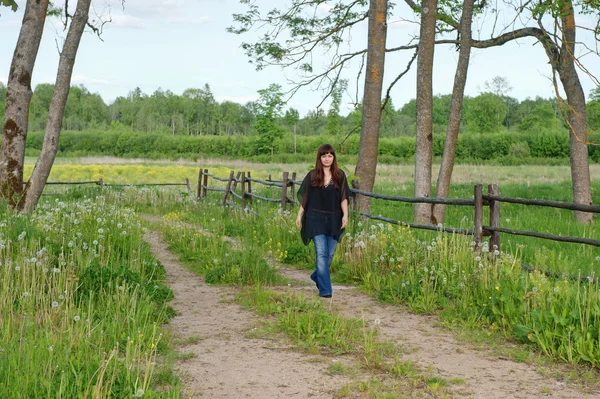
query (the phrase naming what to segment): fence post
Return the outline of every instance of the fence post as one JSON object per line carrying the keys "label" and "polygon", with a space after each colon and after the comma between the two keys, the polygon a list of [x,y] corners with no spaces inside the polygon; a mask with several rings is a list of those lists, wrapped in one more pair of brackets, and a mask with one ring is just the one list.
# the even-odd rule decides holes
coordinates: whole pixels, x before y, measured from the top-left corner
{"label": "fence post", "polygon": [[[499,228],[500,226],[500,203],[501,202],[489,199],[490,215],[490,227],[494,227]],[[490,241],[491,251],[497,250],[500,251],[500,233],[494,230],[491,234]],[[498,184],[489,184],[488,187],[488,194],[493,195],[499,195]]]}
{"label": "fence post", "polygon": [[284,212],[285,211],[287,206],[287,189],[289,172],[283,172],[282,187],[282,193],[281,208]]}
{"label": "fence post", "polygon": [[246,206],[246,176],[245,172],[242,172],[241,175],[241,197],[242,197],[241,201],[241,205],[244,210],[245,210]]}
{"label": "fence post", "polygon": [[204,169],[200,168],[198,177],[197,194],[197,198],[200,199],[202,194],[202,190],[203,174],[203,170]]}
{"label": "fence post", "polygon": [[295,185],[294,181],[296,180],[296,173],[295,171],[292,175],[290,188],[291,190],[291,192],[290,197],[292,201],[290,203],[290,211],[292,211],[294,206],[295,194]]}
{"label": "fence post", "polygon": [[[238,171],[235,179],[233,183],[233,187],[232,187],[231,191],[235,192],[239,180],[241,175],[241,172]],[[232,200],[233,201],[234,201],[233,197]]]}
{"label": "fence post", "polygon": [[[359,194],[357,193],[353,193],[352,198],[352,203],[351,208],[354,212],[358,212],[359,210]],[[352,180],[351,183],[351,187],[354,189],[360,189],[359,184],[357,180]]]}
{"label": "fence post", "polygon": [[204,199],[207,195],[208,177],[208,169],[204,169],[203,183],[202,192],[202,196]]}
{"label": "fence post", "polygon": [[248,180],[247,185],[248,183],[248,189],[247,191],[249,195],[248,198],[250,204],[252,204],[252,195],[251,197],[252,192],[251,181],[250,182],[251,177],[251,173],[249,170],[247,173]]}
{"label": "fence post", "polygon": [[100,178],[98,184],[102,189],[104,186],[103,178]]}
{"label": "fence post", "polygon": [[185,182],[188,193],[190,193],[191,195],[192,192],[189,179],[187,178],[186,177],[186,182]]}
{"label": "fence post", "polygon": [[225,191],[224,197],[222,203],[224,205],[226,204],[229,193],[231,186],[231,184],[234,178],[234,172],[235,171],[231,170],[229,178]]}
{"label": "fence post", "polygon": [[482,228],[483,208],[482,185],[477,183],[474,187],[474,230],[473,230],[475,246],[475,251],[479,252],[481,248],[483,230]]}

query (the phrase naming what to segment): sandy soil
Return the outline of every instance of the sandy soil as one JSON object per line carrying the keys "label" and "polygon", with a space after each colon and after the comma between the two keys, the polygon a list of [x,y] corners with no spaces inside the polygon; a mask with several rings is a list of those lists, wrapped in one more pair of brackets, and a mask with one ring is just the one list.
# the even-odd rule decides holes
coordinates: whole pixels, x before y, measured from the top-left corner
{"label": "sandy soil", "polygon": [[[257,317],[229,301],[235,293],[233,288],[207,286],[201,278],[183,268],[156,232],[148,232],[145,238],[151,244],[153,253],[167,269],[167,283],[174,290],[175,298],[171,305],[179,312],[170,324],[173,332],[184,344],[178,349],[187,359],[179,362],[178,367],[184,377],[188,397],[231,398],[332,398],[340,387],[350,381],[345,377],[324,374],[330,362],[344,359],[324,359],[291,351],[285,340],[267,340],[248,337],[248,332],[257,326]],[[334,286],[334,297],[327,302],[333,309],[349,317],[363,319],[378,329],[382,339],[401,345],[405,350],[404,360],[411,360],[422,369],[449,380],[464,379],[456,396],[487,399],[500,398],[600,398],[600,393],[585,393],[563,383],[544,376],[529,365],[499,358],[488,351],[479,351],[464,343],[459,342],[453,335],[436,326],[436,317],[411,314],[396,306],[382,305],[351,287]],[[283,275],[290,279],[291,284],[280,289],[317,293],[308,278],[309,272],[285,268],[275,264]]]}

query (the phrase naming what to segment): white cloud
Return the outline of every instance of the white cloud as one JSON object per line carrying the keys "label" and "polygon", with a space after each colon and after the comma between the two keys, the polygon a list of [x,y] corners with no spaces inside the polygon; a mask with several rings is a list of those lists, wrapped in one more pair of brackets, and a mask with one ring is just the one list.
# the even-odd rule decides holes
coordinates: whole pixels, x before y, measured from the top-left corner
{"label": "white cloud", "polygon": [[206,16],[202,16],[194,18],[186,17],[169,16],[165,20],[167,23],[178,24],[197,25],[209,22],[209,18]]}
{"label": "white cloud", "polygon": [[145,22],[140,18],[124,14],[122,15],[116,15],[112,16],[112,22],[110,25],[117,28],[128,29],[142,29],[146,28]]}

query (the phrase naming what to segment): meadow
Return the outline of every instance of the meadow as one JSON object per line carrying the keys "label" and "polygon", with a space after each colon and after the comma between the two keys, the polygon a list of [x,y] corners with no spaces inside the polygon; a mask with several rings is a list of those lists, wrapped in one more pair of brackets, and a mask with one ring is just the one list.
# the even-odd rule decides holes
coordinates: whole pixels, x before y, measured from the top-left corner
{"label": "meadow", "polygon": [[[0,220],[0,343],[0,397],[29,397],[180,397],[181,383],[172,370],[173,344],[165,325],[174,313],[167,304],[173,294],[163,283],[165,269],[153,258],[143,237],[146,227],[139,214],[151,212],[162,217],[161,231],[175,253],[210,284],[226,284],[244,287],[239,301],[282,318],[281,328],[301,340],[301,346],[316,347],[327,345],[349,352],[357,339],[373,347],[369,332],[355,334],[359,327],[326,315],[320,308],[298,304],[297,298],[282,299],[262,290],[285,282],[265,259],[272,258],[294,267],[310,269],[314,255],[312,248],[301,244],[294,223],[296,214],[256,200],[252,206],[259,215],[220,206],[220,193],[198,202],[185,188],[123,187],[114,188],[86,187],[71,188],[51,186],[34,215],[16,215],[1,207]],[[478,331],[487,336],[521,344],[525,352],[535,351],[558,361],[576,365],[600,366],[600,293],[596,273],[600,260],[598,249],[576,244],[562,244],[533,239],[502,237],[502,252],[485,246],[481,254],[474,253],[470,237],[417,230],[353,217],[333,266],[334,282],[356,285],[380,301],[405,306],[417,313],[437,314],[444,325],[464,331]],[[503,195],[569,200],[569,186],[560,167],[519,170],[467,166],[456,171],[459,182],[450,196],[469,198],[475,173],[483,182],[496,176],[504,176],[500,191]],[[194,184],[199,166],[191,164],[172,165],[139,161],[128,165],[88,164],[83,160],[76,164],[57,163],[49,179],[57,181],[95,180],[101,176],[107,183],[151,183],[182,182],[187,176]],[[502,224],[521,229],[598,238],[597,222],[585,226],[575,223],[571,212],[544,209],[532,210],[502,204]],[[230,169],[251,170],[258,179],[285,170],[307,171],[309,165],[261,165],[205,161],[210,172],[225,177]],[[387,166],[381,169],[376,192],[409,195],[412,189],[407,168]],[[410,221],[411,206],[373,200],[372,213]],[[449,207],[446,225],[467,228],[473,223],[470,209]],[[225,242],[217,245],[207,234],[234,237],[255,250],[238,252]],[[539,272],[525,273],[522,263],[563,273],[558,279]],[[280,189],[263,188],[260,194],[277,197]],[[321,336],[324,325],[337,332],[334,336]],[[542,175],[552,181],[537,184]]]}

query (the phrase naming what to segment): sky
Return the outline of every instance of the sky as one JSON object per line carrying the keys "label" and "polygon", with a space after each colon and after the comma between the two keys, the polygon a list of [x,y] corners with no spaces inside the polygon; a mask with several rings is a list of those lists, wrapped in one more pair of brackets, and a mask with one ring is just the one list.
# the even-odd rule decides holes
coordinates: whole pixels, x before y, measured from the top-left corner
{"label": "sky", "polygon": [[[240,36],[225,32],[233,23],[232,13],[242,13],[247,9],[236,0],[126,0],[124,8],[118,0],[95,0],[90,15],[113,21],[105,25],[101,40],[91,32],[84,33],[74,70],[72,84],[82,84],[92,92],[99,93],[108,105],[137,87],[149,95],[159,88],[181,94],[186,88],[200,88],[209,83],[216,100],[244,103],[258,98],[257,91],[277,82],[286,90],[292,88],[288,80],[298,78],[294,71],[271,67],[257,72],[239,45],[259,36],[259,31]],[[507,94],[518,99],[554,96],[547,58],[541,46],[531,39],[522,39],[499,47],[482,50],[473,49],[466,89],[466,95],[476,96],[484,90],[485,82],[496,76],[505,77],[513,89]],[[54,82],[59,57],[57,49],[66,35],[59,20],[48,18],[33,75],[32,85]],[[6,8],[0,8],[0,81],[6,82],[25,7],[25,0],[18,0],[19,10],[14,13]],[[434,94],[451,94],[458,53],[455,46],[436,46],[433,79]],[[418,24],[392,16],[388,22],[388,48],[407,44],[418,32]],[[399,107],[416,96],[416,61],[411,71],[394,86],[391,95],[395,106]],[[303,116],[320,103],[323,94],[314,87],[302,89],[288,101],[288,107],[296,108]],[[404,70],[413,50],[389,54],[386,59],[384,89]],[[357,63],[344,70],[344,76],[350,79],[350,89],[343,99],[342,114],[349,112],[356,93],[356,74],[359,68]],[[354,50],[366,47],[367,22],[358,25],[345,49]],[[588,71],[600,71],[600,58],[594,54],[582,58]],[[483,18],[473,28],[488,38],[493,20]],[[580,77],[586,95],[597,86],[592,79],[580,71]],[[286,0],[256,0],[265,9],[285,6]],[[412,13],[398,1],[394,14],[412,17]],[[324,63],[329,54],[317,53],[314,58],[317,65]],[[497,27],[508,21],[508,14],[499,18]],[[579,40],[598,46],[592,39],[580,36]],[[328,13],[329,7],[326,2],[317,12]],[[359,83],[359,98],[363,83]]]}

